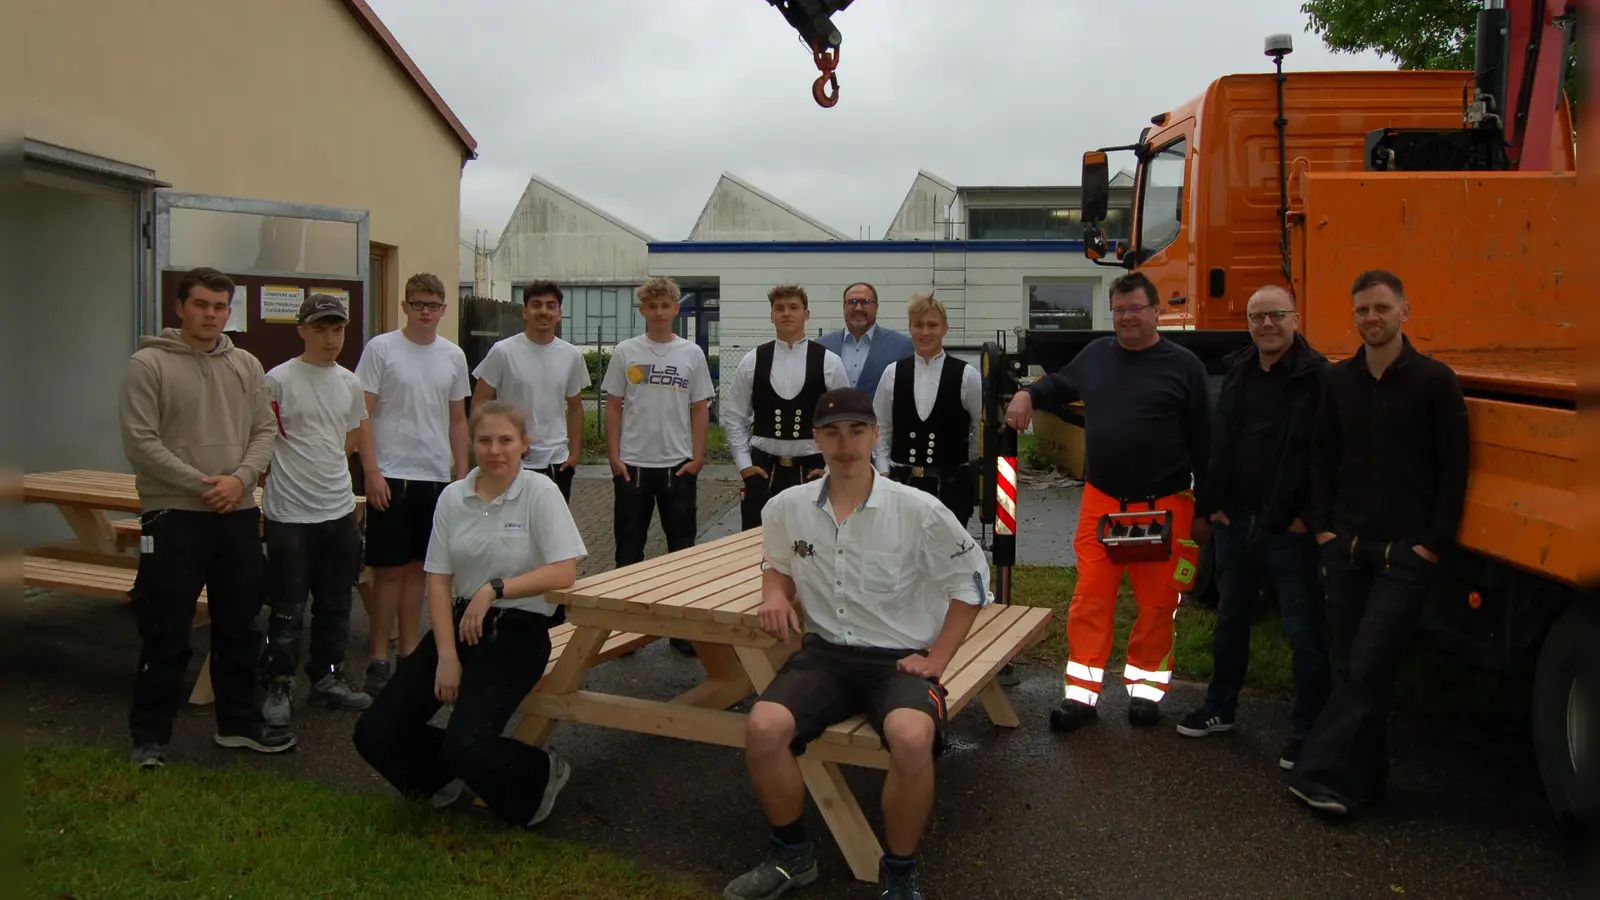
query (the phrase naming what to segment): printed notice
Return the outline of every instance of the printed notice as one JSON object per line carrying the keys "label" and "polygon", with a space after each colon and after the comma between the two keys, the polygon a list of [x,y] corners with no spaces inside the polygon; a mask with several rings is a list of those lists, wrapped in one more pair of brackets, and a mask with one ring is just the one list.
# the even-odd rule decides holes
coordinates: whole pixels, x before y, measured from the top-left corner
{"label": "printed notice", "polygon": [[297,286],[263,285],[260,290],[261,319],[266,322],[282,322],[293,323],[297,321],[300,307],[304,298],[304,289]]}
{"label": "printed notice", "polygon": [[223,330],[229,332],[247,332],[247,288],[243,285],[235,285],[229,311],[229,318]]}
{"label": "printed notice", "polygon": [[310,288],[310,294],[327,294],[335,297],[340,301],[344,308],[347,320],[350,314],[350,299],[348,290],[340,288],[323,286]]}

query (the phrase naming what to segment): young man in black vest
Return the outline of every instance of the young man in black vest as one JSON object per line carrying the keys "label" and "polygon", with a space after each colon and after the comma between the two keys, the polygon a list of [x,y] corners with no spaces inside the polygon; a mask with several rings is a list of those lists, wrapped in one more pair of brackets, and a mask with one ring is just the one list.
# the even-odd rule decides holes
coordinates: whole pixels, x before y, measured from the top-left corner
{"label": "young man in black vest", "polygon": [[975,366],[944,352],[942,344],[949,327],[946,306],[931,294],[914,296],[908,305],[909,329],[914,346],[914,355],[886,367],[876,390],[874,408],[881,430],[873,460],[878,470],[896,481],[916,487],[937,497],[965,527],[976,505],[975,469],[969,464],[976,454],[976,434],[981,415],[981,379]]}
{"label": "young man in black vest", "polygon": [[773,495],[822,474],[825,463],[813,440],[812,414],[820,397],[829,389],[850,386],[841,357],[805,336],[810,309],[806,292],[799,285],[779,285],[767,294],[777,337],[747,352],[737,367],[726,399],[723,416],[728,445],[742,477],[741,528],[747,530],[761,525],[761,510]]}

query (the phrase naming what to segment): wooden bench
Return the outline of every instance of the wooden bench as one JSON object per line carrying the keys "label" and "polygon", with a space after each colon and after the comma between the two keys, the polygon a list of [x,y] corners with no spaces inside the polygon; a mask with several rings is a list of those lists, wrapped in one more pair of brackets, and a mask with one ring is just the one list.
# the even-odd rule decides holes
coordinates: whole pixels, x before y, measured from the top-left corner
{"label": "wooden bench", "polygon": [[[544,678],[519,707],[524,717],[514,733],[520,740],[543,745],[559,722],[568,722],[740,748],[745,745],[746,715],[728,709],[767,687],[799,641],[780,644],[759,629],[761,529],[752,530],[587,578],[549,597],[565,605],[572,628]],[[875,882],[882,848],[838,768],[841,763],[887,770],[890,756],[877,732],[860,715],[832,726],[809,746],[799,762],[804,781],[857,878]],[[1052,609],[995,605],[982,609],[943,676],[950,717],[978,699],[993,724],[1011,729],[1021,723],[996,677],[998,671],[1044,634],[1053,615]],[[657,636],[691,640],[707,680],[667,702],[580,689],[591,665],[616,655],[613,641],[647,642]]]}
{"label": "wooden bench", "polygon": [[[128,600],[137,573],[136,569],[114,564],[104,564],[29,555],[23,558],[23,583],[28,587],[69,592],[83,595]],[[202,705],[211,703],[214,698],[209,676],[209,653],[204,661],[190,698],[191,703]],[[203,588],[198,597],[192,627],[203,627],[210,622],[206,593]]]}
{"label": "wooden bench", "polygon": [[[629,654],[660,639],[652,636],[628,633],[611,634],[595,657],[595,663],[606,662]],[[571,623],[565,623],[550,630],[552,650],[545,671],[547,675],[555,668],[566,646],[576,629]]]}

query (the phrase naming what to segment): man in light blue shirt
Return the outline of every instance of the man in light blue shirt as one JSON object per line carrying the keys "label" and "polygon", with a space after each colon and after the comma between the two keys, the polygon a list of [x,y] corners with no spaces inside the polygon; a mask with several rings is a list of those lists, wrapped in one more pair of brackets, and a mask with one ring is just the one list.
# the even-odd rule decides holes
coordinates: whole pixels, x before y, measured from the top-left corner
{"label": "man in light blue shirt", "polygon": [[841,357],[852,386],[874,397],[882,372],[890,364],[912,355],[915,348],[906,334],[876,326],[879,304],[876,290],[870,283],[860,282],[848,286],[843,295],[846,328],[822,336],[818,342]]}

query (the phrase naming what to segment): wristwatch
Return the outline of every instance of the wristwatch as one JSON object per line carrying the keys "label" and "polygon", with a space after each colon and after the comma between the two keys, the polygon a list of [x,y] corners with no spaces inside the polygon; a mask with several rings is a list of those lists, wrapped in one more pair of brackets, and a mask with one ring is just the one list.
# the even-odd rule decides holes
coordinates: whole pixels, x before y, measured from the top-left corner
{"label": "wristwatch", "polygon": [[489,586],[493,589],[496,600],[504,599],[504,581],[499,578],[494,578],[489,581]]}

